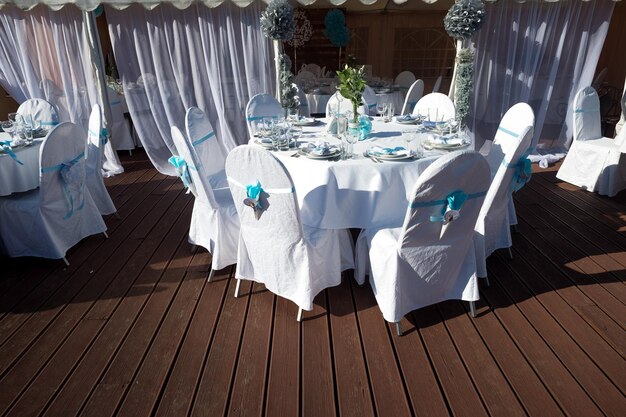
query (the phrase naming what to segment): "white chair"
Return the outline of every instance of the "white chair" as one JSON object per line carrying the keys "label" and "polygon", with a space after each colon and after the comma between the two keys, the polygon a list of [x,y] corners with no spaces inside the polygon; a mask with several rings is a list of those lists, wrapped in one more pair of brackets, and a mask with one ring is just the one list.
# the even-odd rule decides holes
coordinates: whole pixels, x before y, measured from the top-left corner
{"label": "white chair", "polygon": [[[352,102],[346,98],[342,96],[338,91],[332,96],[330,97],[327,103],[326,108],[326,117],[329,118],[338,112],[343,114],[348,113],[352,113],[353,109]],[[369,113],[364,103],[357,108],[357,113],[367,115]]]}
{"label": "white chair", "polygon": [[527,153],[531,143],[534,131],[534,114],[532,109],[527,103],[518,103],[510,108],[502,118],[497,131],[487,158],[492,174],[491,184],[476,223],[476,249],[477,269],[479,277],[487,277],[486,264],[486,258],[497,249],[504,248],[510,248],[512,244],[510,230],[510,209],[511,193],[525,184],[530,178],[530,162],[527,158]]}
{"label": "white chair", "polygon": [[403,106],[401,115],[411,114],[414,108],[418,101],[422,98],[424,89],[424,84],[422,80],[418,79],[411,85],[405,98]]}
{"label": "white chair", "polygon": [[[316,229],[302,224],[293,182],[283,165],[269,152],[257,146],[243,145],[232,150],[226,160],[226,171],[232,194],[241,223],[241,229],[237,262],[236,278],[264,283],[268,290],[299,305],[298,321],[300,321],[302,310],[311,310],[314,297],[324,289],[341,284],[341,271],[354,267],[351,238],[346,230]],[[253,209],[257,194],[261,209]],[[236,296],[240,285],[238,281]]]}
{"label": "white chair", "polygon": [[419,99],[414,108],[412,114],[424,116],[429,120],[435,121],[442,120],[447,120],[455,118],[456,114],[456,110],[453,102],[448,96],[441,93],[430,93]]}
{"label": "white chair", "polygon": [[376,299],[385,320],[396,323],[398,334],[401,334],[400,321],[404,315],[414,310],[446,300],[457,299],[469,301],[473,316],[475,312],[473,302],[479,299],[474,246],[474,226],[488,187],[490,178],[489,168],[483,156],[473,151],[459,151],[441,157],[427,168],[419,177],[412,193],[403,226],[398,228],[364,229],[357,240],[357,268],[355,274],[358,282],[362,284],[367,273]]}
{"label": "white chair", "polygon": [[42,143],[40,153],[40,185],[38,189],[0,199],[0,238],[7,255],[12,257],[31,256],[54,259],[62,259],[68,264],[65,255],[68,249],[87,236],[106,232],[106,227],[85,183],[85,134],[84,129],[72,123],[66,122],[58,125],[52,129]]}
{"label": "white chair", "polygon": [[196,107],[191,107],[187,110],[185,118],[186,137],[189,138],[198,158],[202,163],[202,167],[205,177],[208,179],[212,189],[228,188],[224,168],[227,151],[216,135],[211,123],[205,113],[200,109]]}
{"label": "white chair", "polygon": [[433,93],[438,92],[439,92],[441,85],[442,81],[442,77],[440,74],[436,80],[433,87],[432,91]]}
{"label": "white chair", "polygon": [[270,94],[262,93],[254,96],[250,99],[246,107],[246,119],[250,140],[253,140],[254,125],[266,119],[278,119],[284,116],[284,110],[278,100]]}
{"label": "white chair", "polygon": [[300,102],[299,107],[299,115],[305,117],[310,117],[310,110],[308,102],[306,95],[300,87],[298,87],[297,92],[298,97]]}
{"label": "white chair", "polygon": [[190,244],[202,246],[212,254],[212,267],[208,278],[209,282],[216,271],[237,263],[237,249],[239,230],[239,219],[228,188],[217,188],[213,189],[209,173],[215,169],[209,164],[212,160],[211,151],[217,149],[215,137],[195,144],[176,127],[171,127],[172,138],[178,154],[170,158],[170,163],[175,166],[183,182],[195,196],[188,240]]}
{"label": "white chair", "polygon": [[626,189],[626,156],[622,155],[626,150],[626,134],[623,129],[615,139],[602,137],[598,95],[592,87],[586,87],[579,91],[574,100],[574,121],[573,126],[574,136],[572,144],[557,174],[557,178],[592,192],[597,192],[602,195],[614,196],[621,190]]}
{"label": "white chair", "polygon": [[395,79],[394,84],[395,84],[402,88],[408,89],[416,80],[416,76],[410,71],[403,71],[398,74]]}
{"label": "white chair", "polygon": [[86,183],[90,193],[101,215],[108,215],[118,212],[105,186],[102,175],[102,159],[103,155],[102,148],[103,144],[102,127],[102,116],[100,106],[96,104],[93,107],[90,115],[87,136],[86,159]]}
{"label": "white chair", "polygon": [[108,127],[110,131],[110,139],[113,147],[116,151],[127,150],[130,154],[134,148],[135,150],[135,145],[128,122],[125,118],[122,108],[122,100],[115,90],[110,87],[107,87],[108,102],[110,107],[112,120],[109,123]]}
{"label": "white chair", "polygon": [[367,110],[367,115],[376,115],[376,109],[378,101],[378,98],[374,90],[370,86],[366,85],[364,90],[362,94],[363,103]]}
{"label": "white chair", "polygon": [[33,99],[29,99],[23,102],[18,108],[17,113],[23,116],[30,116],[33,121],[39,122],[42,128],[48,130],[59,124],[59,118],[58,113],[54,106],[44,99],[35,98]]}

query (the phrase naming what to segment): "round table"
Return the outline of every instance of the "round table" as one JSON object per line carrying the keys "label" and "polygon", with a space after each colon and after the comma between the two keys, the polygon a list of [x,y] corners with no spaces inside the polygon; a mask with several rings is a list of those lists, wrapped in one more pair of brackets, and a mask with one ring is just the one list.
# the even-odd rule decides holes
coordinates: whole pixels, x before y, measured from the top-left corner
{"label": "round table", "polygon": [[[395,227],[401,226],[405,216],[410,195],[419,176],[430,164],[448,151],[425,151],[424,158],[401,161],[388,161],[377,163],[364,156],[364,152],[373,145],[384,147],[408,146],[403,137],[411,133],[416,140],[422,140],[426,134],[418,134],[416,125],[405,125],[394,122],[385,123],[375,118],[372,131],[367,140],[357,142],[354,146],[354,158],[347,160],[326,160],[310,159],[305,156],[293,157],[295,150],[274,153],[287,169],[294,183],[301,212],[302,223],[309,226],[326,229],[365,228],[376,226]],[[338,144],[339,140],[333,136],[325,133],[326,124],[322,121],[318,126],[304,127],[299,141],[326,141],[332,144]]]}
{"label": "round table", "polygon": [[[13,148],[14,155],[22,164],[22,165],[5,153],[0,153],[0,196],[6,196],[14,193],[27,191],[38,188],[39,184],[39,151],[43,139],[35,139],[31,146]],[[0,134],[0,141],[4,141],[9,140],[8,134],[4,132]]]}

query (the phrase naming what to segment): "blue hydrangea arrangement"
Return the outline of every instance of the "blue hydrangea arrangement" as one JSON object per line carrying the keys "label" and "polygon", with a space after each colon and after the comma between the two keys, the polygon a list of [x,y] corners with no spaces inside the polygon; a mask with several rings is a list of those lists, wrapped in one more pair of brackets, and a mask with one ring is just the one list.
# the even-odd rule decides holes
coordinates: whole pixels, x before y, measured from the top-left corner
{"label": "blue hydrangea arrangement", "polygon": [[349,30],[345,24],[345,17],[341,10],[337,9],[331,9],[326,15],[324,20],[325,26],[324,34],[331,42],[336,47],[343,47],[347,46],[350,40],[350,35]]}

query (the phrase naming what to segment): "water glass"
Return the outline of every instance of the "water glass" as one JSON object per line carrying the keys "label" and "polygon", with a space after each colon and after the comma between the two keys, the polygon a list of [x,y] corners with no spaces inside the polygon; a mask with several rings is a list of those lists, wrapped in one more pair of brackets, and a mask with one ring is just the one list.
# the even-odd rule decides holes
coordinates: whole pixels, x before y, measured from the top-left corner
{"label": "water glass", "polygon": [[346,134],[348,125],[348,118],[344,115],[338,115],[336,120],[337,122],[337,136],[340,138],[344,135]]}
{"label": "water glass", "polygon": [[392,120],[394,113],[394,107],[393,103],[387,103],[386,105],[385,122],[389,122]]}
{"label": "water glass", "polygon": [[378,102],[376,105],[376,109],[377,113],[382,120],[383,116],[384,118],[385,112],[386,103],[382,102]]}
{"label": "water glass", "polygon": [[25,140],[25,144],[27,145],[31,145],[33,142],[33,130],[31,126],[25,126],[23,129]]}

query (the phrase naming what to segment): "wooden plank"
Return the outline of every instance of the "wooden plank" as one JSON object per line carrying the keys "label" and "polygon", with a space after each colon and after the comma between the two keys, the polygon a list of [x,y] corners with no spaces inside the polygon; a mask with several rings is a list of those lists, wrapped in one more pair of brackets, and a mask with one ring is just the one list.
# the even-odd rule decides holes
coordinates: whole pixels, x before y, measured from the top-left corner
{"label": "wooden plank", "polygon": [[599,416],[603,415],[587,394],[560,361],[558,357],[550,348],[519,310],[522,304],[530,301],[526,300],[515,303],[505,295],[497,281],[506,282],[507,276],[497,273],[491,269],[489,263],[488,268],[489,277],[492,282],[491,287],[483,288],[482,295],[491,306],[499,320],[505,328],[547,388],[565,413],[572,415]]}
{"label": "wooden plank", "polygon": [[[527,361],[490,307],[481,298],[476,304],[478,314],[472,321],[476,327],[494,359],[505,376],[527,413],[532,416],[555,417],[565,415],[548,391],[541,380],[535,372],[531,364]],[[515,308],[511,306],[506,308]]]}
{"label": "wooden plank", "polygon": [[[301,376],[301,416],[306,417],[326,416],[331,417],[336,415],[336,401],[334,387],[334,378],[330,344],[329,325],[325,290],[315,297],[313,311],[303,312],[301,327],[301,355],[302,359],[301,366],[302,371]],[[293,312],[295,321],[297,315],[298,307],[294,305]]]}
{"label": "wooden plank", "polygon": [[429,356],[438,378],[452,414],[461,416],[470,415],[474,416],[487,415],[487,412],[473,383],[465,368],[462,360],[456,350],[444,323],[435,306],[428,306],[412,312],[413,320],[420,333]]}
{"label": "wooden plank", "polygon": [[377,305],[369,284],[362,287],[354,286],[353,290],[361,336],[376,412],[380,416],[410,416],[412,412],[405,393],[404,384],[395,357],[390,338],[389,331]]}
{"label": "wooden plank", "polygon": [[328,290],[330,322],[331,326],[333,359],[335,364],[335,372],[337,391],[337,398],[339,415],[343,417],[361,417],[374,416],[374,412],[371,393],[362,348],[356,314],[354,307],[351,291],[352,274],[345,273],[341,285]]}
{"label": "wooden plank", "polygon": [[300,407],[300,364],[301,360],[300,341],[300,324],[294,318],[294,303],[281,297],[276,297],[273,333],[265,402],[265,415],[274,417],[293,417],[299,415]]}
{"label": "wooden plank", "polygon": [[[46,340],[50,343],[42,343],[29,350],[0,381],[0,387],[6,387],[1,395],[10,395],[15,397],[28,381],[49,358],[49,362],[37,378],[46,381],[41,383],[47,389],[39,389],[28,395],[16,405],[15,409],[34,409],[44,406],[73,367],[75,362],[67,360],[74,355],[78,361],[98,333],[120,300],[135,280],[138,274],[154,251],[161,243],[166,233],[175,221],[182,217],[175,215],[178,210],[173,210],[169,216],[170,220],[164,218],[155,229],[155,235],[150,236],[136,253],[132,249],[125,257],[121,254],[114,262],[110,262],[102,274],[96,274],[91,282],[113,282],[105,291],[96,286],[85,285],[84,299],[93,301],[72,304],[67,307],[42,335],[39,340]],[[128,265],[126,270],[116,277],[117,271],[122,268],[114,263],[123,264],[131,255],[139,270]],[[186,233],[178,231],[178,237],[172,240],[173,251]],[[188,199],[181,194],[180,211],[188,204]],[[59,352],[54,352],[56,346],[60,346]],[[131,241],[134,245],[138,241]],[[18,410],[17,415],[23,413]],[[173,197],[180,194],[172,194]]]}
{"label": "wooden plank", "polygon": [[212,344],[208,355],[191,412],[191,416],[223,416],[226,412],[234,374],[249,301],[249,296],[252,286],[250,281],[242,280],[239,297],[234,299],[234,289],[228,292],[222,309],[214,339],[218,342]]}
{"label": "wooden plank", "polygon": [[[204,362],[211,343],[220,343],[213,340],[215,331],[223,303],[228,293],[229,284],[233,281],[228,279],[231,274],[231,268],[227,268],[223,274],[216,274],[210,284],[205,286],[191,324],[189,331],[185,337],[184,342],[162,396],[155,414],[158,417],[173,417],[186,416],[190,411],[196,388],[199,382]],[[234,292],[234,286],[230,289]]]}
{"label": "wooden plank", "polygon": [[228,410],[228,416],[262,416],[265,393],[268,364],[270,353],[270,342],[274,311],[274,304],[276,296],[269,291],[262,284],[254,283],[240,350]]}
{"label": "wooden plank", "polygon": [[[187,272],[169,308],[139,369],[131,383],[129,389],[115,416],[145,416],[152,415],[165,382],[194,312],[201,293],[206,283],[206,271],[191,271]],[[210,264],[211,256],[207,252],[203,251],[194,256],[191,265]],[[187,269],[187,265],[181,265],[183,271]]]}
{"label": "wooden plank", "polygon": [[490,415],[522,416],[526,414],[524,410],[495,361],[474,327],[460,302],[455,300],[436,304],[438,309],[445,322],[446,327],[468,372]]}

